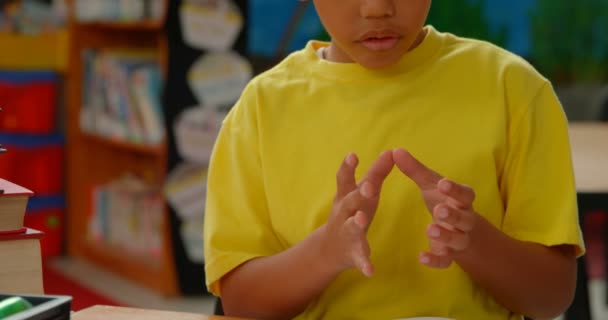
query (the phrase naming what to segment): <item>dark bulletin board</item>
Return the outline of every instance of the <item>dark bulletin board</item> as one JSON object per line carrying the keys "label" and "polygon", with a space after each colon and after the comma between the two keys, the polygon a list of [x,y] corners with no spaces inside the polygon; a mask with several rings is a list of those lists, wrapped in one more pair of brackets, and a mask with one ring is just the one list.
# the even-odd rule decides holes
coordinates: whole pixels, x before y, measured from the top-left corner
{"label": "dark bulletin board", "polygon": [[[177,151],[175,138],[172,127],[175,119],[183,110],[190,106],[198,104],[187,83],[186,76],[193,62],[205,52],[190,47],[183,41],[179,18],[179,10],[182,0],[170,0],[166,24],[166,29],[168,40],[168,70],[163,100],[164,112],[168,138],[168,173],[183,161]],[[181,222],[173,208],[169,207],[171,234],[174,252],[177,278],[181,293],[187,295],[202,294],[207,292],[205,286],[204,265],[192,262],[187,255],[179,233]],[[234,46],[235,51],[247,58],[247,29],[245,26]],[[244,25],[247,25],[247,0],[233,0],[239,7],[245,19]]]}

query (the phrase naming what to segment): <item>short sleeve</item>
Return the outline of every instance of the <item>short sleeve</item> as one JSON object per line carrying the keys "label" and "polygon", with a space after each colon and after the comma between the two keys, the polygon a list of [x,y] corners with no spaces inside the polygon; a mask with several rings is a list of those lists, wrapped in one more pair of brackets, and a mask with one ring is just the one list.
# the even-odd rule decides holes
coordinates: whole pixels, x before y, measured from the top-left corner
{"label": "short sleeve", "polygon": [[545,81],[532,100],[527,109],[523,110],[519,116],[515,117],[508,134],[508,149],[500,185],[502,194],[505,200],[506,210],[502,228],[505,233],[519,240],[538,243],[546,246],[565,245],[572,245],[577,248],[576,252],[579,257],[585,250],[579,223],[577,201],[568,130],[568,123],[560,103],[550,83]]}
{"label": "short sleeve", "polygon": [[208,290],[216,295],[220,295],[220,279],[226,274],[243,263],[253,258],[270,255],[280,252],[280,246],[271,227],[268,211],[259,148],[257,121],[257,107],[255,91],[250,84],[224,121],[213,150],[208,173],[204,229],[204,249],[206,280]]}

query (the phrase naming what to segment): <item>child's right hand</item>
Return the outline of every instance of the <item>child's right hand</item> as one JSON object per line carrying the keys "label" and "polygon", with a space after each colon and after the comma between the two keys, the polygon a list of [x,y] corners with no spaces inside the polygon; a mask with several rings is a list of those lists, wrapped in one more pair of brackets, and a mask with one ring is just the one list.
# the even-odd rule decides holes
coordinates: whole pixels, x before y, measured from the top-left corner
{"label": "child's right hand", "polygon": [[321,252],[322,258],[338,273],[350,268],[355,267],[368,277],[373,274],[373,267],[370,260],[370,248],[366,236],[367,231],[372,221],[378,205],[382,184],[394,166],[392,151],[384,151],[371,166],[363,179],[357,184],[355,177],[355,172],[358,162],[356,155],[352,153],[345,158],[337,174],[337,191],[330,216],[325,226]]}

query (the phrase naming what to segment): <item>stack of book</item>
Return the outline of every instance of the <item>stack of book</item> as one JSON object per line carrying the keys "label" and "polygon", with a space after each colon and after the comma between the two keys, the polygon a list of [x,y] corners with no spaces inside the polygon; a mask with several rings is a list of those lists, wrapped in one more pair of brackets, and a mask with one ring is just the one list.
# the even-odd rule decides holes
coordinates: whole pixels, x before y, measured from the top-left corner
{"label": "stack of book", "polygon": [[8,294],[43,294],[42,263],[40,243],[43,233],[36,230],[25,228],[23,224],[27,203],[33,192],[20,186],[0,178],[0,292]]}

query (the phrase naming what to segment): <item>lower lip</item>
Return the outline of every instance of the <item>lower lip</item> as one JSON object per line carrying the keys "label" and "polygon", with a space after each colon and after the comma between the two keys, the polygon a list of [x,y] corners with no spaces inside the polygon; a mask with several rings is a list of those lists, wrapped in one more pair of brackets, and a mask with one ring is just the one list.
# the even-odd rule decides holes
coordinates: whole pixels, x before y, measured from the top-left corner
{"label": "lower lip", "polygon": [[361,41],[361,44],[366,48],[373,51],[384,51],[392,49],[395,47],[399,39],[396,37],[385,37],[387,38],[372,39],[368,39]]}

